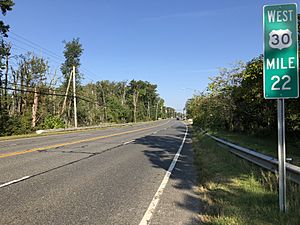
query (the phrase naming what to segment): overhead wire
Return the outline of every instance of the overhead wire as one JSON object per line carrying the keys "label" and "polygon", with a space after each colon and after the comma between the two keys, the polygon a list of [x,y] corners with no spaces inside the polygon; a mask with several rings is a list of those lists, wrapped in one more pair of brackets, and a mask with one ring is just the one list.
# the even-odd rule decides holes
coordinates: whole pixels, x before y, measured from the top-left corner
{"label": "overhead wire", "polygon": [[[32,41],[31,41],[24,37],[11,31],[9,33],[13,35],[8,37],[14,41],[13,43],[11,40],[12,48],[21,50],[29,52],[33,49],[39,51],[43,50],[43,54],[47,55],[47,60],[52,64],[54,64],[60,66],[62,63],[56,60],[60,60],[62,61],[66,60],[64,59],[56,53]],[[82,66],[81,65],[81,69],[84,73],[84,79],[88,79],[89,80],[93,83],[98,76],[96,75],[88,69]],[[99,104],[95,100],[91,100],[86,98],[87,97],[78,96],[77,94],[78,99],[84,100],[89,102]],[[66,96],[68,95],[62,94],[57,94],[57,96]],[[21,89],[13,89],[16,91],[21,91]],[[25,91],[28,92],[35,93],[35,91],[27,91],[29,90]],[[46,94],[47,94],[48,93],[43,93],[41,91],[41,94]],[[10,42],[4,41],[8,44]],[[27,86],[27,88],[33,88],[28,86]],[[9,90],[14,90],[11,88],[9,88]],[[18,41],[18,44],[14,43]],[[49,93],[48,94],[52,95],[55,95]],[[23,46],[18,45],[20,44],[23,45]],[[32,54],[36,55],[34,52]],[[17,66],[15,62],[14,64],[16,66]],[[26,47],[24,47],[25,44]],[[48,59],[51,58],[51,60]],[[70,95],[67,96],[70,97]],[[27,48],[29,47],[30,49]]]}
{"label": "overhead wire", "polygon": [[[61,86],[57,84],[53,84],[42,81],[44,82],[40,84],[51,86],[56,88],[60,88]],[[23,84],[18,83],[6,82],[9,84],[14,85],[23,86],[25,85]],[[24,86],[26,87],[31,87],[29,86]]]}
{"label": "overhead wire", "polygon": [[[27,52],[31,52],[30,51],[29,49],[26,49],[18,45],[13,42],[11,42],[12,46],[12,49],[16,49],[14,50],[20,49]],[[51,60],[48,56],[46,59],[46,60],[52,64],[55,65],[60,66],[61,64],[62,63],[52,58]],[[37,55],[37,54],[33,52],[32,52],[36,57]],[[20,52],[22,53],[21,50]],[[6,43],[8,43],[7,41]]]}
{"label": "overhead wire", "polygon": [[[27,86],[29,85],[23,84],[18,83],[6,82],[11,85],[15,85],[27,88],[32,88],[30,89],[34,88],[31,86]],[[96,100],[89,97],[78,95],[78,93],[76,93],[76,96],[79,96],[79,98],[86,99],[90,101],[92,101],[96,102]],[[55,85],[48,83],[44,82],[41,84],[46,85],[47,85],[51,87],[51,86],[55,88],[59,88],[62,86]],[[61,91],[56,89],[56,91],[61,92],[63,91]]]}
{"label": "overhead wire", "polygon": [[37,50],[38,51],[44,50],[43,51],[43,53],[53,58],[55,58],[59,60],[63,60],[63,58],[54,53],[53,55],[52,51],[48,50],[40,45],[28,40],[24,38],[20,40],[20,39],[15,37],[9,36],[9,39],[11,39],[18,42],[28,46],[29,47]]}
{"label": "overhead wire", "polygon": [[60,56],[56,53],[40,45],[29,40],[22,36],[11,31],[9,33],[13,34],[14,36],[18,36],[17,37],[22,39],[29,43],[33,44],[31,45],[35,45],[37,46],[41,49],[42,49],[47,52],[48,52],[59,59],[62,60],[61,56]]}
{"label": "overhead wire", "polygon": [[[56,93],[52,93],[40,91],[37,91],[25,89],[14,88],[8,87],[1,87],[0,85],[0,89],[4,89],[9,90],[22,92],[31,93],[36,93],[40,95],[48,95],[53,96],[68,97],[72,98],[75,96],[73,95],[69,95]],[[76,94],[75,98],[85,101],[95,104],[97,104],[98,106],[102,106],[96,101],[95,101],[88,99],[85,97],[80,96]],[[28,88],[33,88],[31,87],[25,86]],[[23,84],[22,86],[24,86]]]}
{"label": "overhead wire", "polygon": [[[57,61],[57,59],[62,61],[66,60],[64,59],[56,53],[42,46],[41,45],[29,40],[26,38],[20,35],[10,31],[10,33],[14,35],[14,37],[9,36],[9,38],[10,38],[20,43],[23,43],[28,46],[37,50],[40,51],[41,49],[44,50],[43,54],[45,54],[52,58],[52,61],[57,62],[55,63],[61,64],[61,63]],[[99,76],[92,72],[88,69],[83,66],[81,66],[81,70],[85,72],[84,75],[85,76],[84,79],[88,78],[89,80],[93,82],[98,79],[99,79]],[[20,39],[22,40],[18,40],[18,38]]]}

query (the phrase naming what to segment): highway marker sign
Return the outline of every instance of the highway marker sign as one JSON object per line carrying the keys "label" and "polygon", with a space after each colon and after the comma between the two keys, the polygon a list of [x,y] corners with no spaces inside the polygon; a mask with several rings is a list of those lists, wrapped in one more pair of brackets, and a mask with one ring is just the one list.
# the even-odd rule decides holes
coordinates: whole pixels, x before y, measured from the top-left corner
{"label": "highway marker sign", "polygon": [[281,5],[270,5],[264,6],[263,11],[264,39],[264,97],[267,99],[274,99],[299,98],[299,77],[298,70],[299,72],[298,59],[298,29],[297,8],[297,4],[283,4]]}
{"label": "highway marker sign", "polygon": [[286,155],[285,132],[285,99],[290,98],[299,98],[299,76],[298,72],[299,68],[298,63],[298,31],[297,4],[284,4],[282,5],[270,5],[264,6],[263,11],[264,41],[264,59],[263,63],[264,73],[264,97],[267,99],[277,99],[278,134],[278,159],[279,191],[279,207],[281,212],[286,212]]}

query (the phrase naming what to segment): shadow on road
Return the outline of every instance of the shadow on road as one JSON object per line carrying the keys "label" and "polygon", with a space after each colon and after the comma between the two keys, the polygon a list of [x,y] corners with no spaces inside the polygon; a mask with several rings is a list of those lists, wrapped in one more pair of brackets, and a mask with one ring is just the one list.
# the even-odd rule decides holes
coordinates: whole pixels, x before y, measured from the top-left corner
{"label": "shadow on road", "polygon": [[[196,215],[199,213],[199,199],[195,190],[196,184],[196,171],[193,165],[193,156],[191,139],[188,134],[185,143],[180,156],[172,173],[169,179],[173,180],[172,185],[175,189],[180,190],[183,194],[183,201],[175,202],[176,206],[185,210],[185,211],[189,211]],[[186,129],[184,126],[178,126],[173,128],[175,128],[176,132],[168,132],[167,130],[167,135],[156,135],[148,136],[135,140],[135,143],[147,146],[147,150],[144,151],[144,153],[155,168],[162,168],[167,171],[170,165],[182,142]],[[191,225],[200,224],[199,220],[195,218],[190,218],[186,224]]]}

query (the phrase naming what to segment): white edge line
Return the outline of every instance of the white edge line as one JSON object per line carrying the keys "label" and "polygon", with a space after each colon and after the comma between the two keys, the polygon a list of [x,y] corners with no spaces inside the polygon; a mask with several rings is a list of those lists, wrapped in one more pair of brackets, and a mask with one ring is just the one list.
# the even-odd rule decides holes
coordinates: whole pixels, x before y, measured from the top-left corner
{"label": "white edge line", "polygon": [[135,141],[136,140],[132,140],[130,141],[124,142],[123,145],[126,145],[131,143]]}
{"label": "white edge line", "polygon": [[10,185],[14,183],[16,183],[26,179],[30,178],[30,176],[25,176],[19,179],[14,180],[3,184],[1,186],[0,184],[0,188]]}
{"label": "white edge line", "polygon": [[160,185],[151,202],[139,225],[149,225],[152,217],[157,206],[161,196],[168,182],[170,176],[173,170],[180,155],[182,149],[185,142],[188,131],[188,127],[186,125],[186,130],[185,135],[181,144],[176,154],[173,159],[173,160]]}

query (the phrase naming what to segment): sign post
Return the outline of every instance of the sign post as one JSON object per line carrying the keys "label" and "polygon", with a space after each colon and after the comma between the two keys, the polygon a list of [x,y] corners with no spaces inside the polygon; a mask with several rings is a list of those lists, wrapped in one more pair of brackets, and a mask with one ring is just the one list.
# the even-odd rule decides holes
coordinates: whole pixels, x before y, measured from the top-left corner
{"label": "sign post", "polygon": [[285,116],[284,99],[278,99],[277,102],[277,107],[278,127],[278,164],[279,184],[279,205],[280,211],[285,212],[286,210],[286,156],[285,135]]}
{"label": "sign post", "polygon": [[278,132],[278,162],[279,184],[279,205],[280,211],[285,212],[286,210],[286,160],[285,135],[284,99],[293,98],[298,98],[299,94],[298,53],[298,37],[297,4],[284,4],[282,5],[270,5],[264,6],[263,13],[264,37],[264,97],[267,99],[277,99]]}

